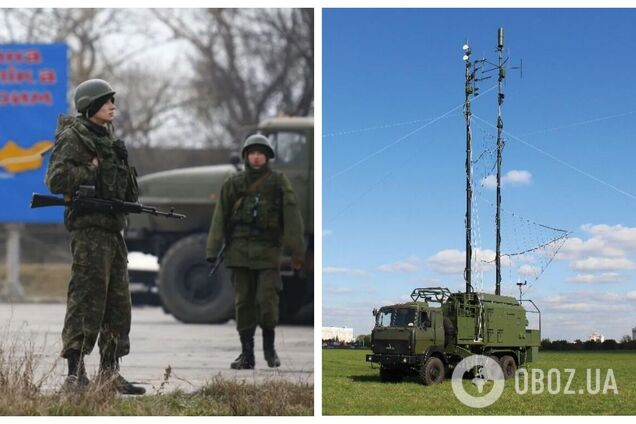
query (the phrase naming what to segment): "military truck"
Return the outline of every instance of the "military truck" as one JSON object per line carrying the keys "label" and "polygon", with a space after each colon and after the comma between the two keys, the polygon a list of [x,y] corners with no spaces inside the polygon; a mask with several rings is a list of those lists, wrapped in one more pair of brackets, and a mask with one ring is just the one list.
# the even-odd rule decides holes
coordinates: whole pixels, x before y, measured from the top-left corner
{"label": "military truck", "polygon": [[[226,164],[170,170],[151,174],[139,178],[140,202],[163,208],[173,208],[187,215],[187,219],[172,222],[149,215],[131,215],[127,235],[128,250],[152,254],[158,258],[159,266],[158,273],[143,269],[129,268],[131,284],[144,284],[148,293],[157,292],[164,309],[181,321],[189,323],[222,323],[234,317],[233,289],[230,282],[228,270],[222,265],[212,279],[208,278],[209,265],[205,257],[205,249],[211,217],[223,183],[228,177],[240,171],[243,166],[238,154]],[[300,272],[293,272],[289,257],[284,258],[281,265],[284,287],[280,300],[280,319],[282,323],[313,324],[313,117],[268,118],[256,128],[271,140],[276,156],[272,163],[275,169],[285,173],[293,185],[305,225],[305,236],[307,248],[305,266]]]}
{"label": "military truck", "polygon": [[[373,353],[366,356],[366,361],[380,364],[380,380],[387,382],[395,382],[410,374],[418,375],[422,383],[429,385],[440,383],[463,358],[476,354],[490,356],[500,364],[505,378],[513,377],[517,368],[537,359],[540,336],[540,311],[531,300],[524,301],[533,306],[527,311],[521,302],[512,297],[472,292],[451,292],[447,287],[415,288],[411,294],[411,302],[386,306],[374,311],[375,324],[371,337],[371,346]],[[539,329],[529,329],[526,312],[537,313]]]}

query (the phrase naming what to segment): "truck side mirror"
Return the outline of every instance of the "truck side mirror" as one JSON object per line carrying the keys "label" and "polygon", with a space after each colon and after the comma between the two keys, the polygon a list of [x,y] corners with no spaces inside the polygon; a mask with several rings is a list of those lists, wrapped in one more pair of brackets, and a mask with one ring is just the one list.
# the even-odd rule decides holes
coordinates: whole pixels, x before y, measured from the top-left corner
{"label": "truck side mirror", "polygon": [[230,155],[229,160],[230,164],[236,167],[241,163],[242,159],[239,153],[237,152],[232,152]]}
{"label": "truck side mirror", "polygon": [[373,316],[376,316],[378,312],[377,308],[374,308],[372,311]]}

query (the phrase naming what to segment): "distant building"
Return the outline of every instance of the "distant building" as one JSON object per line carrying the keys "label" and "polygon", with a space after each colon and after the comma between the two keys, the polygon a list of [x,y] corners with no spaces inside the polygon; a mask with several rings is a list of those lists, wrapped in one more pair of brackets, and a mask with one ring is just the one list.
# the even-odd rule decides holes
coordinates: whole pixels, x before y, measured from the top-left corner
{"label": "distant building", "polygon": [[354,341],[353,330],[352,328],[342,327],[322,327],[322,340],[337,340],[341,342],[349,343]]}
{"label": "distant building", "polygon": [[589,338],[590,341],[597,342],[604,342],[605,338],[600,332],[596,331],[595,330]]}

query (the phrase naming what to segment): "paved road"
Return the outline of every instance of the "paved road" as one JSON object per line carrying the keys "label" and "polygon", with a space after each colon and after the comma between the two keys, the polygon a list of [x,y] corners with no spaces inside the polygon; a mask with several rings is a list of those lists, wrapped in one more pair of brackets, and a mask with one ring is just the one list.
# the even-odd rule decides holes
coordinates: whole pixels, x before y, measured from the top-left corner
{"label": "paved road", "polygon": [[[132,313],[131,354],[125,357],[121,364],[121,372],[128,380],[140,383],[151,393],[156,393],[163,381],[165,370],[171,368],[171,376],[163,388],[164,392],[178,388],[188,391],[196,390],[219,374],[223,378],[258,382],[283,379],[294,382],[313,383],[313,327],[280,326],[277,330],[277,349],[283,365],[277,369],[268,369],[263,358],[260,331],[256,333],[256,370],[238,371],[229,369],[229,364],[239,354],[240,346],[233,322],[221,325],[183,324],[166,314],[158,307],[135,307]],[[59,357],[61,346],[60,336],[65,312],[65,304],[33,303],[12,304],[0,302],[0,346],[6,352],[9,347],[15,352],[31,351],[35,354],[37,366],[35,372],[37,379],[47,375],[44,387],[52,389],[60,386],[66,373],[66,362]],[[98,350],[96,346],[93,353],[87,357],[87,369],[90,378],[96,371],[99,359]]]}

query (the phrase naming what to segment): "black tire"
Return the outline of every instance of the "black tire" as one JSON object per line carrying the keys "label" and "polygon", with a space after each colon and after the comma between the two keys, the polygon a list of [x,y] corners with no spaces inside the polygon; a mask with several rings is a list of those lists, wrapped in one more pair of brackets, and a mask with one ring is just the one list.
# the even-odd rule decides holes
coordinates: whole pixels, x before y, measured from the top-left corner
{"label": "black tire", "polygon": [[205,259],[205,251],[207,240],[207,234],[201,233],[184,237],[172,245],[161,260],[158,282],[159,295],[164,308],[176,318],[184,323],[223,323],[234,317],[234,292],[229,278],[230,274],[222,264],[212,279],[207,278],[210,266]]}
{"label": "black tire", "polygon": [[394,383],[402,381],[404,375],[401,370],[392,368],[380,367],[380,380],[383,382],[390,382]]}
{"label": "black tire", "polygon": [[509,379],[514,377],[517,369],[516,363],[512,356],[505,355],[501,357],[500,362],[504,377],[504,379]]}
{"label": "black tire", "polygon": [[431,357],[420,367],[420,378],[424,385],[432,385],[441,383],[444,379],[445,375],[445,368],[444,364],[441,359],[435,357]]}
{"label": "black tire", "polygon": [[[314,305],[313,301],[301,306],[296,313],[293,318],[285,322],[287,324],[313,326],[314,322]],[[283,321],[282,317],[280,321]]]}

